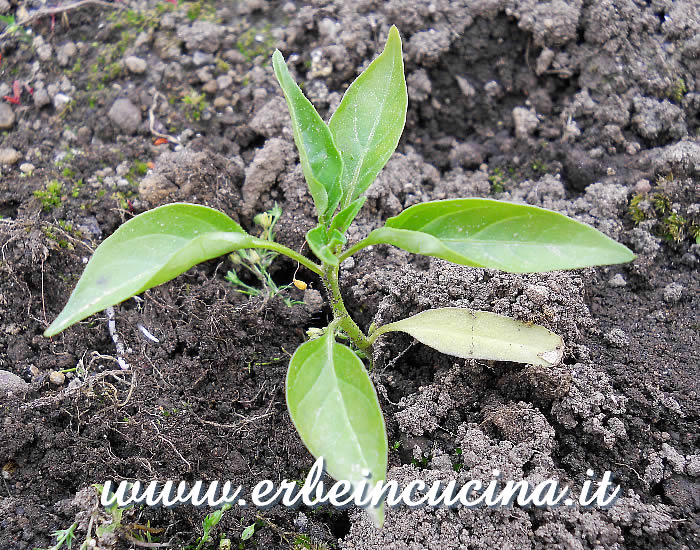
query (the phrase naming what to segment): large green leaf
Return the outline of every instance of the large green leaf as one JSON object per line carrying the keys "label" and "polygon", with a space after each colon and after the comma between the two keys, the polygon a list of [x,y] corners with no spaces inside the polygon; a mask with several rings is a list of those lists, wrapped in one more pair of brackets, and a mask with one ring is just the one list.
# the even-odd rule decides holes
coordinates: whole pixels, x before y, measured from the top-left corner
{"label": "large green leaf", "polygon": [[553,366],[561,361],[564,345],[561,337],[539,325],[527,324],[502,315],[463,308],[454,308],[449,307],[428,310],[399,321],[382,326],[371,335],[372,342],[379,336],[387,332],[396,331],[406,332],[421,342],[443,353],[463,358],[509,361],[545,366]]}
{"label": "large green leaf", "polygon": [[[386,479],[388,446],[384,421],[375,390],[361,361],[351,349],[335,341],[332,327],[321,337],[302,344],[296,351],[291,359],[286,380],[286,399],[291,418],[302,440],[314,457],[324,456],[327,472],[337,480],[346,480],[354,484],[364,480],[363,470],[370,470],[374,484]],[[383,521],[383,506],[367,509],[375,523],[380,527]]]}
{"label": "large green leaf", "polygon": [[343,169],[343,162],[333,140],[331,132],[312,104],[304,95],[290,74],[281,53],[277,49],[273,55],[273,68],[285,96],[291,117],[294,137],[299,153],[301,166],[317,209],[320,221],[324,222],[333,214],[341,199],[341,185],[340,180]]}
{"label": "large green leaf", "polygon": [[404,73],[400,36],[397,28],[392,25],[384,50],[352,84],[348,89],[329,123],[336,145],[340,151],[344,162],[344,170],[342,179],[343,207],[362,194],[369,187],[395,150],[405,124],[408,98]]}
{"label": "large green leaf", "polygon": [[63,310],[45,332],[46,337],[52,336],[92,314],[123,301],[148,289],[170,280],[199,263],[222,255],[239,248],[255,246],[259,240],[250,236],[234,221],[223,213],[204,206],[180,203],[162,206],[138,215],[121,226],[97,248]]}
{"label": "large green leaf", "polygon": [[518,273],[547,271],[613,264],[631,261],[636,257],[630,250],[591,227],[555,212],[532,206],[485,199],[472,198],[437,201],[414,205],[386,222],[385,226],[374,231],[364,240],[353,247],[353,251],[372,244],[391,244],[410,252],[441,258],[458,264],[497,269]]}

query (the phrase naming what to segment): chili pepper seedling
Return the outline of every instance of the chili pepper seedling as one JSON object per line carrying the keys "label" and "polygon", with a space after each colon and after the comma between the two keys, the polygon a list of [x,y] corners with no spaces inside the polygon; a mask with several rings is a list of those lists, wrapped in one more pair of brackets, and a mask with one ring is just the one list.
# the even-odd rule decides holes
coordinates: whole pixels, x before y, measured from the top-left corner
{"label": "chili pepper seedling", "polygon": [[[399,32],[392,26],[384,50],[351,85],[327,125],[292,78],[279,50],[273,54],[273,67],[287,101],[301,166],[318,214],[318,224],[305,235],[316,261],[270,239],[252,236],[225,214],[203,206],[179,203],[162,206],[130,219],[98,247],[62,312],[44,333],[50,337],[92,314],[176,277],[196,264],[235,251],[261,249],[292,258],[321,279],[333,309],[333,321],[324,329],[311,331],[316,337],[300,345],[290,360],[286,382],[287,407],[292,420],[305,445],[315,457],[323,456],[329,475],[358,485],[369,471],[373,483],[386,478],[388,445],[385,426],[377,395],[361,358],[381,335],[396,331],[406,332],[424,344],[456,357],[510,361],[549,366],[561,362],[563,339],[540,325],[527,324],[496,314],[463,308],[431,309],[364,333],[346,309],[338,280],[340,263],[370,245],[389,244],[417,254],[440,258],[457,264],[519,273],[548,271],[627,262],[635,258],[631,251],[591,227],[560,214],[537,207],[478,198],[464,198],[421,203],[408,208],[358,242],[348,246],[345,234],[366,200],[365,193],[396,148],[405,123],[408,100]],[[377,526],[383,525],[383,505],[367,510]],[[350,345],[335,341],[341,335]]]}

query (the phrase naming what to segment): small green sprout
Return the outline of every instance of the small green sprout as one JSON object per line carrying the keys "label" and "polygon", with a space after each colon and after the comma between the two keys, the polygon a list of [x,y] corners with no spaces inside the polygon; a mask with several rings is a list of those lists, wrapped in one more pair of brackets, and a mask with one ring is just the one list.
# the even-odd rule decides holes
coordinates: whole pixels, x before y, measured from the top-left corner
{"label": "small green sprout", "polygon": [[73,523],[71,526],[66,529],[62,530],[58,530],[51,534],[56,538],[56,544],[47,549],[34,548],[33,550],[57,550],[61,549],[65,545],[66,548],[70,550],[75,539],[76,538],[75,531],[78,525],[77,523]]}
{"label": "small green sprout", "polygon": [[220,508],[207,515],[202,522],[203,530],[203,534],[201,538],[199,538],[198,543],[195,550],[201,550],[211,537],[211,532],[216,525],[221,521],[223,514],[231,508],[231,504],[225,504]]}
{"label": "small green sprout", "polygon": [[[242,249],[232,252],[229,257],[235,269],[226,272],[225,279],[234,285],[236,291],[252,297],[260,296],[267,300],[271,299],[289,289],[292,285],[279,286],[274,280],[269,272],[269,268],[279,253],[271,250]],[[260,239],[273,242],[275,238],[274,228],[282,214],[282,210],[276,203],[271,210],[256,215],[253,222],[261,228]],[[261,283],[262,289],[247,284],[240,279],[237,269],[243,269],[253,275]],[[283,296],[283,301],[287,307],[303,303]]]}
{"label": "small green sprout", "polygon": [[61,198],[63,190],[63,185],[57,180],[53,180],[48,182],[43,190],[34,191],[34,196],[40,200],[44,211],[51,211],[55,207],[61,205]]}
{"label": "small green sprout", "polygon": [[[285,389],[288,412],[304,444],[315,457],[324,457],[327,472],[333,477],[354,484],[366,481],[362,471],[369,471],[373,484],[386,479],[389,444],[377,394],[363,361],[378,338],[390,332],[404,332],[440,352],[462,358],[521,362],[545,367],[560,364],[564,348],[562,338],[544,327],[488,312],[452,307],[429,309],[365,333],[346,309],[339,285],[339,266],[354,254],[370,246],[392,245],[416,254],[435,257],[460,265],[519,273],[533,273],[627,262],[635,258],[630,250],[591,227],[551,211],[532,206],[479,198],[462,198],[419,203],[403,211],[358,242],[349,245],[345,234],[366,201],[365,194],[397,147],[405,123],[408,101],[400,35],[392,26],[384,50],[350,86],[327,125],[293,79],[279,50],[272,55],[273,67],[287,102],[300,162],[318,217],[318,224],[306,233],[306,242],[315,259],[311,259],[273,240],[274,214],[255,219],[263,234],[256,238],[224,213],[202,206],[180,203],[165,205],[130,219],[98,247],[63,310],[43,334],[48,338],[95,313],[170,280],[199,263],[236,251],[234,264],[251,268],[265,263],[268,252],[287,255],[321,280],[331,304],[333,321],[322,332],[298,347],[289,363]],[[377,527],[383,525],[384,511],[383,504],[367,510]]]}

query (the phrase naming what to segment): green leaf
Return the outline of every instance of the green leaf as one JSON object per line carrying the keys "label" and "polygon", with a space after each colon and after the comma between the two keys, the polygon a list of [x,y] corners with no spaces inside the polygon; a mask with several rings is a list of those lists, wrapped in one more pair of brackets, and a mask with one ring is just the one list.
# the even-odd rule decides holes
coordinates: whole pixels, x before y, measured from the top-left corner
{"label": "green leaf", "polygon": [[328,245],[326,230],[323,225],[320,225],[308,231],[306,235],[306,240],[313,253],[324,263],[338,266],[338,259]]}
{"label": "green leaf", "polygon": [[346,207],[341,210],[333,219],[330,228],[331,230],[335,229],[344,235],[355,218],[367,200],[367,196],[362,196],[353,201]]}
{"label": "green leaf", "polygon": [[294,139],[299,152],[301,166],[319,215],[319,220],[324,223],[335,211],[341,199],[341,188],[340,180],[343,169],[343,162],[334,142],[330,131],[312,104],[304,95],[291,76],[280,52],[276,50],[273,55],[273,68],[285,96],[292,121]]}
{"label": "green leaf", "polygon": [[[353,485],[365,479],[362,470],[369,470],[372,475],[371,480],[375,483],[386,479],[388,445],[384,421],[375,390],[361,361],[350,348],[335,342],[334,327],[330,326],[322,337],[303,343],[295,352],[290,362],[286,380],[286,399],[291,418],[304,443],[314,457],[324,456],[327,473],[338,480],[347,480]],[[367,510],[379,527],[383,521],[383,506]]]}
{"label": "green leaf", "polygon": [[352,84],[348,89],[329,123],[335,142],[342,155],[344,166],[342,181],[342,207],[346,206],[366,191],[395,150],[405,124],[408,99],[405,79],[400,36],[397,28],[392,25],[384,50]]}
{"label": "green leaf", "polygon": [[207,207],[175,202],[138,215],[121,226],[97,248],[63,310],[45,332],[45,336],[50,337],[90,315],[172,279],[197,264],[238,249],[256,245],[260,242],[249,235],[234,221],[224,214]]}
{"label": "green leaf", "polygon": [[560,363],[564,348],[562,338],[542,326],[524,323],[502,315],[463,308],[448,308],[430,309],[402,320],[382,326],[373,333],[371,339],[372,343],[378,336],[387,332],[398,331],[406,332],[421,342],[443,353],[466,359],[481,359],[518,362],[544,366],[553,366]]}
{"label": "green leaf", "polygon": [[636,257],[630,250],[591,227],[555,212],[532,206],[485,199],[472,198],[448,200],[423,203],[411,207],[387,221],[385,226],[374,231],[363,241],[354,246],[353,251],[372,244],[390,244],[414,253],[441,258],[457,264],[497,269],[515,273],[539,272],[613,264],[631,261]]}

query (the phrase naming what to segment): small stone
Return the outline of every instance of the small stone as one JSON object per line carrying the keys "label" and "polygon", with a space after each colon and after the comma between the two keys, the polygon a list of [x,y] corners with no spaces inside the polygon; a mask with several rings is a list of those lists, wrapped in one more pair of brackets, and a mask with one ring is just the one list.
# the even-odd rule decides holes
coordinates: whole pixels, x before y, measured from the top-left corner
{"label": "small stone", "polygon": [[52,49],[51,45],[46,43],[42,43],[41,45],[36,48],[37,55],[41,61],[46,62],[50,60],[52,55]]}
{"label": "small stone", "polygon": [[215,94],[218,90],[217,80],[211,80],[207,82],[202,86],[202,91],[206,93],[211,95]]}
{"label": "small stone", "polygon": [[231,76],[227,75],[220,75],[216,80],[219,90],[224,90],[228,88],[233,84],[233,80]]}
{"label": "small stone", "polygon": [[233,64],[241,64],[246,63],[246,59],[244,55],[239,51],[234,49],[231,49],[224,52],[223,56],[224,60],[229,62]]}
{"label": "small stone", "polygon": [[57,53],[57,60],[59,65],[63,67],[68,66],[72,59],[76,54],[77,50],[76,44],[71,41],[58,48]]}
{"label": "small stone", "polygon": [[686,456],[686,471],[689,476],[696,477],[700,477],[700,455],[690,455]]}
{"label": "small stone", "polygon": [[219,96],[215,98],[213,102],[213,106],[217,109],[222,109],[226,107],[230,104],[230,100],[224,97],[220,96]]}
{"label": "small stone", "polygon": [[323,304],[324,300],[321,294],[318,290],[312,289],[307,288],[304,293],[303,300],[308,310],[313,313],[318,312],[323,308]]}
{"label": "small stone", "polygon": [[12,148],[2,148],[0,151],[0,164],[8,165],[12,165],[16,163],[21,158],[21,154],[16,150]]}
{"label": "small stone", "polygon": [[124,61],[127,68],[131,73],[138,74],[142,74],[146,71],[147,67],[147,62],[139,57],[133,56],[128,56]]}
{"label": "small stone", "polygon": [[35,169],[34,165],[30,163],[22,163],[19,168],[22,173],[28,174],[32,173]]}
{"label": "small stone", "polygon": [[0,130],[8,130],[12,128],[14,124],[15,120],[15,116],[14,112],[10,106],[6,103],[0,103]]}
{"label": "small stone", "polygon": [[648,193],[651,189],[651,185],[648,179],[642,179],[635,183],[634,190],[635,194],[641,194],[643,195]]}
{"label": "small stone", "polygon": [[77,139],[79,143],[84,144],[89,144],[91,140],[92,136],[92,131],[88,126],[84,126],[79,128],[77,132]]}
{"label": "small stone", "polygon": [[549,296],[549,290],[545,286],[541,285],[531,285],[526,288],[525,293],[528,298],[535,304],[544,304],[548,300]]}
{"label": "small stone", "polygon": [[455,78],[462,94],[467,98],[472,98],[477,94],[476,90],[470,83],[467,79],[461,76],[457,75]]}
{"label": "small stone", "polygon": [[5,393],[10,392],[14,393],[29,390],[29,385],[17,375],[8,371],[0,370],[0,392]]}
{"label": "small stone", "polygon": [[623,348],[629,346],[630,340],[625,331],[620,328],[615,328],[608,332],[605,336],[605,341],[612,346],[619,348]]}
{"label": "small stone", "polygon": [[65,381],[65,377],[64,373],[57,371],[51,371],[49,375],[49,379],[52,384],[57,385],[62,385]]}
{"label": "small stone", "polygon": [[674,303],[678,302],[681,298],[684,290],[684,286],[677,283],[671,283],[664,288],[663,293],[663,298],[666,303]]}
{"label": "small stone", "polygon": [[33,96],[33,100],[36,107],[39,108],[51,104],[51,99],[46,89],[42,88],[35,90]]}
{"label": "small stone", "polygon": [[512,112],[515,128],[516,137],[519,139],[526,139],[533,133],[539,124],[539,120],[535,111],[532,109],[521,107],[515,107]]}
{"label": "small stone", "polygon": [[197,66],[201,66],[214,63],[215,59],[213,54],[200,51],[196,51],[193,55],[193,63]]}
{"label": "small stone", "polygon": [[613,329],[604,336],[605,341],[612,346],[617,347],[625,347],[629,345],[629,338],[625,332],[622,329],[617,328]]}
{"label": "small stone", "polygon": [[132,134],[137,131],[141,123],[141,111],[129,100],[125,98],[121,98],[116,100],[108,112],[109,119],[124,132]]}
{"label": "small stone", "polygon": [[208,66],[201,68],[197,70],[196,75],[200,82],[205,83],[213,80],[214,78]]}
{"label": "small stone", "polygon": [[610,279],[609,284],[610,286],[615,287],[623,287],[627,285],[627,283],[623,276],[621,274],[617,274],[612,278]]}
{"label": "small stone", "polygon": [[54,106],[57,111],[61,111],[64,107],[70,103],[72,99],[71,97],[63,93],[58,93],[53,97],[53,102]]}

